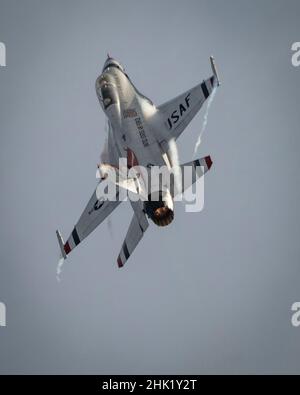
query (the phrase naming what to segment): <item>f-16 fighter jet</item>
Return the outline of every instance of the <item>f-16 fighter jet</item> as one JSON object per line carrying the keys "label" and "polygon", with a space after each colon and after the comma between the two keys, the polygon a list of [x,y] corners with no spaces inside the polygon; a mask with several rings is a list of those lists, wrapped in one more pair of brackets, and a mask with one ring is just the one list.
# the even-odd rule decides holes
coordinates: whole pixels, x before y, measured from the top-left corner
{"label": "f-16 fighter jet", "polygon": [[[129,199],[134,212],[123,244],[117,260],[118,267],[123,267],[148,228],[150,219],[158,226],[165,226],[171,223],[174,217],[174,198],[176,194],[182,193],[189,187],[211,167],[212,161],[209,156],[178,166],[182,170],[186,165],[192,168],[191,182],[186,183],[181,171],[177,190],[173,184],[173,188],[158,183],[156,189],[151,188],[151,193],[145,189],[139,169],[144,168],[148,173],[153,166],[164,166],[171,172],[174,166],[174,155],[172,155],[172,146],[188,125],[200,109],[215,87],[219,86],[219,80],[214,60],[211,56],[212,76],[173,99],[157,107],[146,97],[138,91],[120,63],[108,55],[101,74],[96,81],[96,92],[101,106],[108,120],[109,129],[104,162],[99,165],[100,181],[97,187],[67,241],[64,242],[59,231],[56,232],[61,252],[61,258],[66,259],[72,250],[77,246],[118,207],[122,200],[118,198],[121,190],[131,191],[138,199]],[[115,185],[115,196],[109,198],[103,193],[108,190],[100,187],[108,180],[108,172],[112,169],[116,172]],[[126,170],[138,169],[133,177],[124,175],[124,168],[119,167],[122,159],[126,161]]]}

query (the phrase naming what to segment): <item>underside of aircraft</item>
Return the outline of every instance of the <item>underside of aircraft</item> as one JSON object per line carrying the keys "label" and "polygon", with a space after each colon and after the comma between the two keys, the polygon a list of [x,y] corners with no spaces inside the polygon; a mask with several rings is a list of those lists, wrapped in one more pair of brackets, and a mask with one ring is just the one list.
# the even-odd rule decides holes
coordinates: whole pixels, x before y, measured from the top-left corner
{"label": "underside of aircraft", "polygon": [[[121,192],[126,191],[134,213],[117,260],[118,267],[123,267],[140,241],[149,226],[149,218],[156,225],[161,227],[169,225],[174,220],[174,198],[178,195],[182,194],[211,168],[212,164],[211,156],[207,156],[179,165],[176,158],[176,141],[212,93],[220,84],[214,59],[210,57],[212,72],[212,76],[173,99],[157,107],[151,101],[137,90],[119,62],[108,56],[101,73],[96,82],[96,92],[101,106],[108,120],[109,131],[102,163],[98,165],[99,175],[99,182],[87,205],[66,242],[64,242],[60,232],[56,231],[61,253],[61,258],[65,260],[72,250],[77,246],[113,212],[123,200],[120,198]],[[170,177],[167,185],[161,179],[153,181],[152,170],[154,166],[166,168]],[[110,185],[114,187],[114,193],[108,197],[107,191]],[[190,171],[190,177],[185,176],[187,167]],[[136,198],[130,200],[130,194]],[[151,189],[147,188],[149,184],[150,179]],[[109,176],[113,173],[114,177]]]}

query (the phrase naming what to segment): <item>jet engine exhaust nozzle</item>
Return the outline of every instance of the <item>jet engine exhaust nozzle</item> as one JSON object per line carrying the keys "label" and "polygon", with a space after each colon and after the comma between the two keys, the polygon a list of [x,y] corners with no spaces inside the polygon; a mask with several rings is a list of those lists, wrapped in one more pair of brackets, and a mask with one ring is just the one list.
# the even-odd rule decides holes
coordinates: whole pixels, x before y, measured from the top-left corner
{"label": "jet engine exhaust nozzle", "polygon": [[144,202],[145,211],[148,216],[156,225],[161,226],[167,226],[173,221],[174,217],[174,212],[173,208],[169,207],[168,203],[163,198],[162,192],[159,192],[155,200],[155,194],[154,196],[150,194],[148,197],[148,201]]}

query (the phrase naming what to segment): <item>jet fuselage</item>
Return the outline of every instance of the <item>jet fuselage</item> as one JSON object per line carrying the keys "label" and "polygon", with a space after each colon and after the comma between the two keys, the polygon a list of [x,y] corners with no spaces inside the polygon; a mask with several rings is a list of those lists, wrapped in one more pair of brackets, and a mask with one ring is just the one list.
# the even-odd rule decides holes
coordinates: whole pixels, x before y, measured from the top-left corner
{"label": "jet fuselage", "polygon": [[[115,144],[119,153],[119,158],[123,157],[127,158],[128,166],[141,166],[148,168],[153,165],[160,166],[170,166],[170,158],[166,162],[163,150],[155,136],[155,129],[160,130],[164,129],[162,125],[162,121],[153,103],[136,89],[120,64],[113,59],[108,58],[104,66],[102,74],[96,79],[96,92],[102,108],[109,120],[110,125],[109,134],[110,132],[109,141]],[[155,191],[149,198],[149,202],[145,202],[145,210],[149,217],[158,225],[168,225],[173,219],[173,201],[166,185],[164,185],[162,190]]]}

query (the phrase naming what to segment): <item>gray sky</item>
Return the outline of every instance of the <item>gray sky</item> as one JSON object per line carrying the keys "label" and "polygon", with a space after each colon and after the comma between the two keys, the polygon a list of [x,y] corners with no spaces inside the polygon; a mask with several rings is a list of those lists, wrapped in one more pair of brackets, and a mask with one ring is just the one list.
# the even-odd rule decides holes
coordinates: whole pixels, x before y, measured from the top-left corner
{"label": "gray sky", "polygon": [[[300,40],[299,25],[300,1],[215,1],[32,1],[0,0],[0,38],[7,46],[7,68],[0,68],[0,161],[1,198],[0,299],[7,306],[7,328],[0,328],[0,373],[166,374],[235,373],[300,373],[300,329],[291,325],[291,305],[300,299],[299,187],[300,147],[299,118],[300,70],[291,66],[291,44]],[[94,83],[102,68],[107,51],[122,62],[137,88],[159,104],[185,91],[210,75],[209,55],[214,54],[223,81],[210,110],[208,126],[202,140],[201,155],[211,154],[215,164],[205,179],[205,207],[202,213],[188,214],[180,203],[176,204],[175,219],[169,227],[160,229],[152,225],[124,269],[117,269],[116,260],[132,214],[129,204],[124,204],[112,214],[113,238],[104,222],[66,261],[61,284],[56,281],[55,272],[59,254],[55,231],[58,227],[66,238],[80,215],[95,186],[95,171],[104,138],[105,119],[96,97]],[[190,160],[203,117],[203,109],[179,140],[179,152],[182,163]]]}

